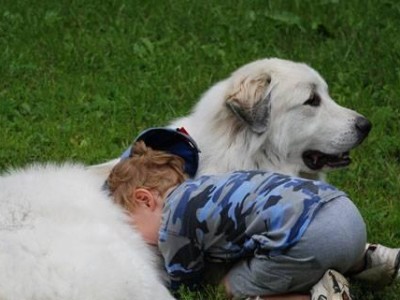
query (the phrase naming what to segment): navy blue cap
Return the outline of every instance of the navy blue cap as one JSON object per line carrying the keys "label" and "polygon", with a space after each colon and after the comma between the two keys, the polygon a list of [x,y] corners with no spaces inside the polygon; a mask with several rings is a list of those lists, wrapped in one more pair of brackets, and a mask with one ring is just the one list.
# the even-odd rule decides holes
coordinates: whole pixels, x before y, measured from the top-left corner
{"label": "navy blue cap", "polygon": [[[184,170],[190,177],[194,177],[198,169],[199,157],[199,149],[195,142],[189,135],[184,128],[175,129],[163,127],[158,127],[156,128],[151,128],[141,132],[134,142],[142,141],[154,150],[158,150],[165,151],[180,157],[185,160]],[[129,158],[132,151],[131,146],[121,155],[121,160]]]}

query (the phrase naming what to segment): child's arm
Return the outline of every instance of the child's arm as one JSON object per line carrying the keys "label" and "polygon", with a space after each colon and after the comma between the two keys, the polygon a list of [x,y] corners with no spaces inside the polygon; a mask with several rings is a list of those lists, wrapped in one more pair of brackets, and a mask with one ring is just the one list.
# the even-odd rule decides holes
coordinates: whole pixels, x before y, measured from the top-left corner
{"label": "child's arm", "polygon": [[159,247],[164,259],[165,268],[171,279],[171,289],[177,291],[182,284],[190,289],[197,289],[203,279],[203,269],[204,265],[203,258],[203,251],[198,243],[185,237],[169,234],[160,238]]}

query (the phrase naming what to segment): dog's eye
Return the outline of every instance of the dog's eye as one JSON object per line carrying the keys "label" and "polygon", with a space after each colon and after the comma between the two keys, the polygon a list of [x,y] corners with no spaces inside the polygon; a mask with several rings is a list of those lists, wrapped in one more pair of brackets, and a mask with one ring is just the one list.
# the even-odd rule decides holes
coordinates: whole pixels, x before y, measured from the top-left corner
{"label": "dog's eye", "polygon": [[321,101],[320,97],[316,94],[312,94],[310,98],[303,103],[304,105],[315,106],[319,106],[321,102]]}

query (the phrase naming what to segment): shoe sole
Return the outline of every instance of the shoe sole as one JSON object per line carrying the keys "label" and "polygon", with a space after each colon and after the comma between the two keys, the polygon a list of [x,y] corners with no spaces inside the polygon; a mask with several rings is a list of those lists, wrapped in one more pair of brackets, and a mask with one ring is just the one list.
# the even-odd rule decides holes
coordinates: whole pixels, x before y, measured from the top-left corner
{"label": "shoe sole", "polygon": [[[339,273],[335,273],[331,271],[328,272],[330,273],[328,273],[331,278],[333,285],[334,295],[332,295],[332,300],[351,300],[351,296],[347,294],[348,293],[344,290],[342,288],[339,284],[340,281],[343,284],[345,284],[345,282],[348,284],[346,279]],[[336,277],[337,275],[338,277],[338,278]]]}

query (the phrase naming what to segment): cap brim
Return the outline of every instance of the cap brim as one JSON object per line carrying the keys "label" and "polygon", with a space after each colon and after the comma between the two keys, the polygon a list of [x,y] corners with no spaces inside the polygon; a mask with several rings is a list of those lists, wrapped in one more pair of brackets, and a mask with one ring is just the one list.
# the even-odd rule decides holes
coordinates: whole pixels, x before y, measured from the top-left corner
{"label": "cap brim", "polygon": [[[159,127],[161,128],[151,128],[144,131],[135,139],[135,142],[142,141],[149,147],[155,150],[165,151],[180,157],[185,161],[185,171],[190,177],[194,177],[198,169],[199,157],[199,150],[194,140],[187,134],[171,128]],[[121,157],[121,159],[128,158],[132,151],[131,147],[125,151]]]}

